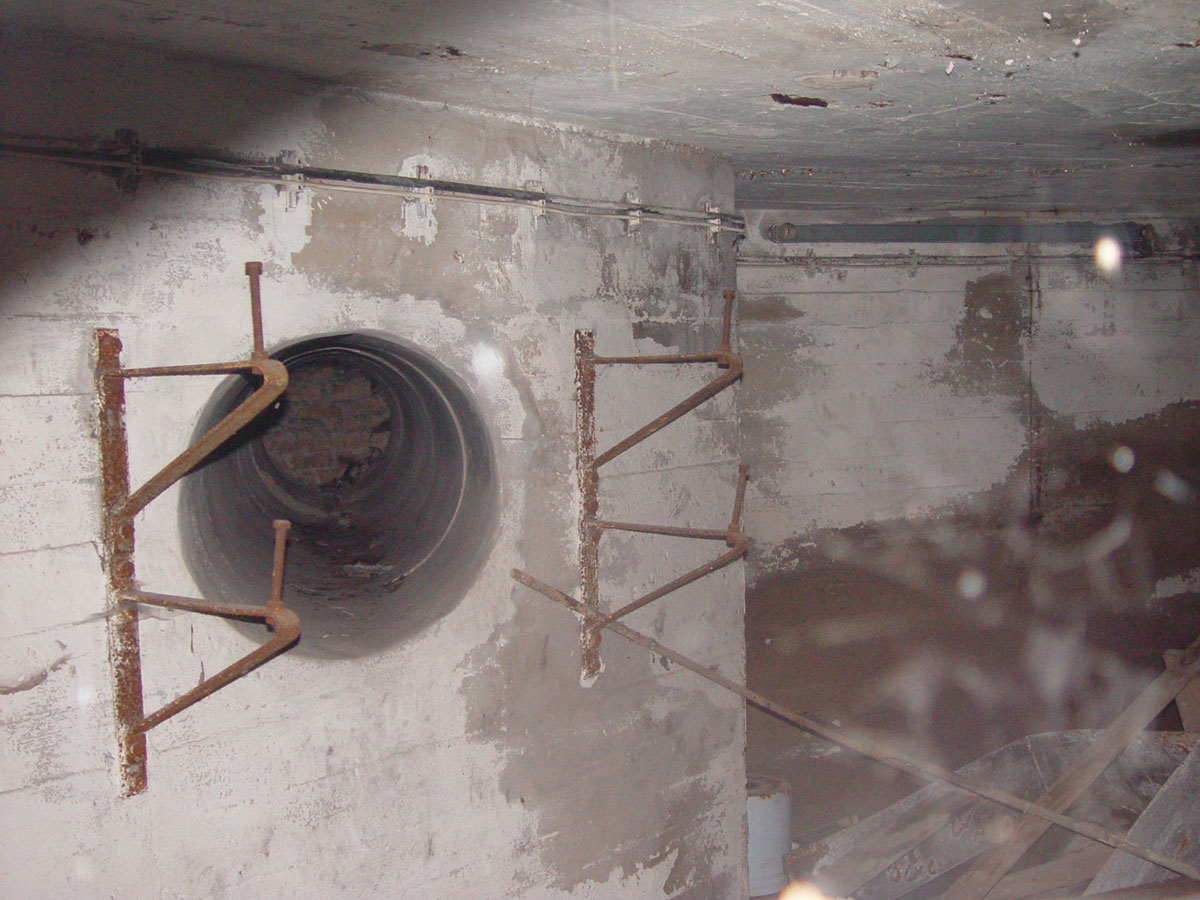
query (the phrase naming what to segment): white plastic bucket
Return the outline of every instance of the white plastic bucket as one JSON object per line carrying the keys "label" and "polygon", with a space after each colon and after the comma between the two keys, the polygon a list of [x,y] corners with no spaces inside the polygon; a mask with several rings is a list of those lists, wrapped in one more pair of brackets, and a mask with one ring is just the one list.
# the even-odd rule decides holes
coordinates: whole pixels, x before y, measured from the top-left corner
{"label": "white plastic bucket", "polygon": [[791,808],[790,785],[786,782],[766,775],[749,774],[747,782],[747,808],[749,891],[751,897],[777,894],[787,883],[782,857],[791,849]]}

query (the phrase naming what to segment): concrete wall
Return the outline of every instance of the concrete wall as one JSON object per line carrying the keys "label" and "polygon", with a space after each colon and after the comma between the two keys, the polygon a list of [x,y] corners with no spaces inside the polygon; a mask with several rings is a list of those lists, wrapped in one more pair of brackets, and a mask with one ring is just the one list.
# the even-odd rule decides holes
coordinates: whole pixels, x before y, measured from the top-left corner
{"label": "concrete wall", "polygon": [[[939,763],[956,765],[1031,732],[1106,724],[1149,674],[1159,670],[1162,650],[1189,642],[1199,628],[1200,548],[1194,522],[1200,404],[1200,298],[1195,261],[1172,254],[1181,240],[1170,223],[1158,223],[1165,254],[1131,261],[1110,277],[1098,272],[1084,246],[775,246],[762,239],[762,227],[783,217],[752,216],[738,274],[744,355],[743,438],[755,477],[747,501],[747,531],[756,540],[748,572],[747,664],[751,686],[831,719],[878,728]],[[796,782],[796,832],[812,832],[847,816],[872,811],[913,786],[751,711],[747,765]]]}
{"label": "concrete wall", "polygon": [[[437,202],[431,211],[398,198],[303,191],[295,198],[272,187],[144,176],[134,193],[123,193],[112,174],[8,157],[0,160],[0,417],[2,421],[0,602],[0,867],[9,896],[250,897],[744,897],[744,711],[737,700],[612,638],[602,647],[606,669],[593,687],[580,686],[576,619],[508,578],[514,565],[568,591],[578,583],[574,473],[573,330],[594,327],[600,353],[716,345],[722,288],[733,285],[732,246],[694,229],[649,226],[627,236],[618,222],[546,216],[515,208]],[[250,342],[243,261],[261,259],[267,344],[343,329],[386,332],[436,355],[472,392],[491,430],[501,480],[499,521],[482,574],[454,612],[387,653],[326,662],[290,653],[151,732],[148,792],[119,799],[104,607],[92,329],[119,328],[128,366],[239,359]],[[146,144],[293,157],[312,165],[443,178],[616,200],[631,190],[646,202],[699,209],[709,199],[730,208],[732,173],[708,155],[654,143],[632,143],[310,84],[283,74],[158,56],[137,47],[86,47],[7,36],[0,128],[10,134],[91,139],[132,127]],[[728,520],[739,446],[733,391],[613,465],[604,482],[605,515],[721,527]],[[736,566],[642,612],[630,622],[740,680],[744,672],[741,568]],[[146,707],[155,708],[251,646],[222,621],[151,611],[142,621]],[[130,383],[129,430],[135,484],[181,449],[218,379],[183,378]],[[174,488],[138,519],[138,574],[145,588],[186,595],[196,590],[181,560]],[[622,425],[651,418],[708,374],[671,372],[629,383],[602,375],[599,419],[602,449]],[[709,550],[633,540],[605,543],[602,594],[613,604]]]}

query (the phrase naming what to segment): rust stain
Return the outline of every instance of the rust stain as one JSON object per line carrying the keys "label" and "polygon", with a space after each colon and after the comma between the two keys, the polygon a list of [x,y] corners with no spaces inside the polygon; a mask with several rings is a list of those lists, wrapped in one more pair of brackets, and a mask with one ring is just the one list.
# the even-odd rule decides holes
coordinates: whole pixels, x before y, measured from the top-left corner
{"label": "rust stain", "polygon": [[805,107],[809,107],[828,108],[829,102],[820,98],[786,94],[777,92],[770,94],[771,99],[778,104]]}

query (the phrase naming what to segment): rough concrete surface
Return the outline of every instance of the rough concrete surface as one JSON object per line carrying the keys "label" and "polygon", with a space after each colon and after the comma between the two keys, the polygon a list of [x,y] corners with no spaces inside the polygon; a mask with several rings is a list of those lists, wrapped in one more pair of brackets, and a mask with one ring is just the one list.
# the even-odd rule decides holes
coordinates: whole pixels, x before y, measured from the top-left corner
{"label": "rough concrete surface", "polygon": [[[649,227],[627,236],[617,222],[535,216],[524,209],[333,194],[150,176],[126,194],[110,174],[46,163],[0,159],[0,416],[3,420],[0,652],[0,830],[5,892],[15,896],[260,897],[744,897],[744,713],[740,703],[614,639],[603,644],[606,671],[590,689],[579,686],[577,621],[508,578],[514,565],[567,590],[575,589],[577,506],[574,482],[573,330],[593,327],[604,352],[716,343],[722,288],[733,285],[732,244],[695,230]],[[501,481],[499,521],[482,574],[451,614],[393,649],[352,660],[318,660],[287,654],[151,732],[147,793],[119,799],[99,541],[99,491],[91,351],[93,327],[119,328],[127,365],[233,360],[248,352],[250,335],[243,261],[261,259],[267,344],[351,329],[394,335],[433,354],[469,389],[489,426]],[[86,139],[134,127],[146,143],[271,156],[289,152],[314,165],[411,174],[419,164],[438,177],[615,199],[632,189],[649,202],[700,209],[706,199],[731,204],[731,169],[705,153],[646,142],[635,145],[371,94],[329,89],[280,73],[142,52],[126,59],[62,44],[27,57],[6,37],[3,131]],[[627,460],[605,488],[605,500],[654,522],[677,514],[709,527],[727,521],[738,449],[736,405],[732,394]],[[738,679],[743,672],[741,567],[733,567],[648,611],[637,624]],[[225,622],[150,610],[141,625],[147,710],[157,707],[250,648]],[[128,424],[135,484],[180,450],[219,378],[132,381]],[[138,517],[138,577],[148,589],[187,594],[195,590],[181,560],[174,489]],[[669,580],[680,560],[655,548],[615,551],[601,589],[611,603],[644,580]],[[605,438],[629,416],[650,419],[685,376],[670,375],[635,394],[609,383],[600,421]]]}
{"label": "rough concrete surface", "polygon": [[[752,688],[828,718],[875,728],[941,765],[956,766],[1026,734],[1071,727],[1103,727],[1160,667],[1163,649],[1185,645],[1200,632],[1196,490],[1200,482],[1200,379],[1194,361],[1200,333],[1200,292],[1194,260],[1169,255],[1127,261],[1119,274],[1100,274],[1086,248],[963,246],[825,246],[787,262],[776,248],[749,241],[740,271],[743,351],[748,359],[741,433],[751,465],[764,474],[750,484],[747,526],[755,541],[748,568],[747,665]],[[906,794],[914,783],[750,711],[747,766],[793,781],[796,833],[813,834]]]}
{"label": "rough concrete surface", "polygon": [[804,215],[877,221],[892,216],[958,210],[1195,212],[1197,109],[1200,102],[1200,21],[1190,0],[1048,0],[1042,4],[1012,0],[726,0],[720,3],[670,0],[509,0],[500,4],[483,0],[343,0],[335,5],[311,0],[278,0],[268,8],[249,0],[197,0],[145,4],[108,0],[53,4],[15,0],[3,12],[14,32],[47,28],[51,47],[62,29],[110,48],[138,45],[281,67],[313,77],[420,98],[639,136],[651,135],[719,152],[735,164],[740,203],[749,208],[788,207]]}

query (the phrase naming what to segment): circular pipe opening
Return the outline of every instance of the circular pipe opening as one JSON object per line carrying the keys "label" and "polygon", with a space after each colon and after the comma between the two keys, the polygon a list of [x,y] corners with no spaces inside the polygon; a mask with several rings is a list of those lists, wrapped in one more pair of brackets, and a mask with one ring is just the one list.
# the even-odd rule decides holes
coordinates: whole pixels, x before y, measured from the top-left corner
{"label": "circular pipe opening", "polygon": [[[288,345],[272,355],[287,366],[290,385],[273,408],[260,416],[183,482],[180,510],[186,564],[207,599],[263,604],[269,594],[274,518],[292,520],[284,579],[284,602],[300,616],[303,634],[297,651],[320,657],[352,657],[380,651],[411,635],[452,610],[473,581],[489,547],[496,505],[493,457],[485,425],[466,392],[444,366],[422,351],[381,337],[354,333],[312,338]],[[247,379],[235,378],[219,387],[201,415],[196,436],[214,425],[253,390]]]}

